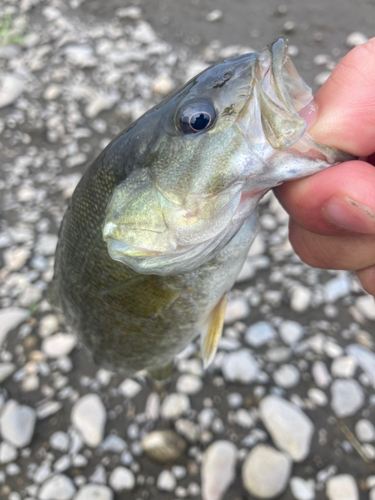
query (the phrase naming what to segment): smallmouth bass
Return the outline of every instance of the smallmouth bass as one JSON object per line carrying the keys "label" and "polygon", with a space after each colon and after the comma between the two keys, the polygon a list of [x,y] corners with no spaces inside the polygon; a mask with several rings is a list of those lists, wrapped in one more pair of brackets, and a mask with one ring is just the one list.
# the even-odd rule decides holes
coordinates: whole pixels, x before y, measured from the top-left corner
{"label": "smallmouth bass", "polygon": [[71,327],[93,354],[95,362],[131,374],[146,368],[154,378],[165,378],[170,370],[175,356],[200,333],[202,356],[205,366],[212,362],[221,335],[228,292],[232,288],[257,231],[257,204],[267,191],[283,182],[313,174],[336,163],[350,159],[347,154],[314,141],[306,132],[306,123],[297,113],[312,100],[311,91],[299,76],[288,56],[286,41],[282,37],[261,52],[248,54],[226,60],[207,69],[141,117],[110,143],[83,176],[73,195],[61,226],[55,264],[54,293]]}

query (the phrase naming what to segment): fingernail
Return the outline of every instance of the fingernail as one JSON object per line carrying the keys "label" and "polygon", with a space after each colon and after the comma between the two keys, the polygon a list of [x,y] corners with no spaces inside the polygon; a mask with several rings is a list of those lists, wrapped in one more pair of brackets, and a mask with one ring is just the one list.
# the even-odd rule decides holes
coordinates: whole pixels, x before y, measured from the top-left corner
{"label": "fingernail", "polygon": [[317,115],[317,106],[314,102],[314,100],[312,100],[309,104],[299,111],[299,116],[304,119],[307,125],[307,130],[311,127],[315,120]]}
{"label": "fingernail", "polygon": [[356,233],[375,234],[375,213],[370,208],[355,201],[347,197],[336,197],[329,200],[324,206],[322,210],[323,216],[327,221],[329,223],[340,229]]}

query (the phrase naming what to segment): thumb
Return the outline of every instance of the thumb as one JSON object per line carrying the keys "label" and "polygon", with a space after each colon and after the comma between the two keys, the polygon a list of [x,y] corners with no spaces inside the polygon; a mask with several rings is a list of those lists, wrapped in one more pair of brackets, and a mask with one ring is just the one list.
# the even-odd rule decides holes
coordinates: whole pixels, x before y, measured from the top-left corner
{"label": "thumb", "polygon": [[367,156],[375,152],[375,37],[366,43],[355,48],[348,53],[336,67],[332,74],[316,95],[313,101],[299,113],[309,123],[313,122],[308,131],[313,138],[327,145],[333,146],[348,152],[356,156]]}

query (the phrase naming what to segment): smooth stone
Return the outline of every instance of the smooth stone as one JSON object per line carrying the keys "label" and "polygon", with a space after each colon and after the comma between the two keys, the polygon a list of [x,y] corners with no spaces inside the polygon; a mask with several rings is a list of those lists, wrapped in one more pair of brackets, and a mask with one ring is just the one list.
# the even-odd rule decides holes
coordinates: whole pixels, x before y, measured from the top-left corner
{"label": "smooth stone", "polygon": [[176,419],[187,412],[190,408],[190,402],[188,396],[184,394],[172,393],[167,396],[163,401],[161,407],[161,417],[167,420],[172,419]]}
{"label": "smooth stone", "polygon": [[261,419],[276,445],[291,456],[294,461],[298,462],[302,461],[308,456],[310,449],[311,439],[314,432],[314,426],[310,419],[306,416],[300,408],[286,400],[278,396],[269,395],[265,397],[261,402],[259,406]]}
{"label": "smooth stone", "polygon": [[39,237],[35,246],[35,253],[39,255],[45,256],[49,256],[54,255],[55,252],[58,239],[57,235],[51,234],[41,234]]}
{"label": "smooth stone", "polygon": [[0,80],[0,108],[6,107],[14,102],[22,93],[24,89],[25,84],[24,80],[15,74],[7,73],[4,74]]}
{"label": "smooth stone", "polygon": [[3,257],[6,267],[10,270],[15,271],[21,269],[29,258],[31,254],[31,252],[29,248],[22,247],[18,247],[13,249],[9,249],[4,252]]}
{"label": "smooth stone", "polygon": [[119,385],[118,389],[119,391],[124,397],[131,398],[135,397],[142,389],[142,386],[137,382],[131,379],[127,378]]}
{"label": "smooth stone", "polygon": [[315,383],[321,388],[325,388],[330,385],[330,384],[332,380],[331,376],[328,371],[327,367],[324,362],[320,361],[316,361],[313,365],[312,369],[312,373]]}
{"label": "smooth stone", "polygon": [[353,377],[357,366],[357,362],[354,356],[341,356],[335,358],[332,363],[331,368],[331,372],[334,377],[341,378],[349,378]]}
{"label": "smooth stone", "polygon": [[75,402],[71,412],[71,420],[73,424],[80,433],[84,441],[88,446],[95,447],[99,446],[103,439],[104,431],[107,415],[103,404],[100,398],[97,394],[87,394]]}
{"label": "smooth stone", "polygon": [[303,326],[299,323],[295,321],[289,320],[284,320],[279,327],[279,333],[282,340],[286,345],[291,345],[297,342],[301,339],[304,334],[304,330]]}
{"label": "smooth stone", "polygon": [[273,377],[276,384],[281,387],[286,388],[290,388],[295,386],[299,383],[300,379],[300,372],[296,367],[292,365],[287,364],[281,366],[273,373]]}
{"label": "smooth stone", "polygon": [[151,432],[145,436],[141,444],[146,455],[153,460],[162,463],[172,463],[178,460],[184,452],[186,448],[186,443],[184,439],[180,437],[177,433],[171,430],[158,430]]}
{"label": "smooth stone", "polygon": [[310,388],[308,391],[308,395],[309,399],[319,406],[326,406],[328,402],[328,399],[326,395],[321,389],[315,388]]}
{"label": "smooth stone", "polygon": [[15,307],[11,307],[0,310],[0,347],[1,347],[9,331],[13,330],[15,328],[27,319],[30,315],[29,310]]}
{"label": "smooth stone", "polygon": [[41,319],[39,323],[39,328],[38,332],[41,337],[44,338],[49,336],[56,332],[59,326],[59,321],[57,316],[52,314],[48,314]]}
{"label": "smooth stone", "polygon": [[291,294],[291,298],[290,303],[292,310],[301,313],[306,311],[309,307],[311,302],[312,292],[307,288],[303,286],[297,286],[293,288]]}
{"label": "smooth stone", "polygon": [[178,419],[175,423],[175,427],[176,431],[190,442],[193,443],[197,441],[200,433],[200,429],[198,425],[191,421],[187,419]]}
{"label": "smooth stone", "polygon": [[370,442],[375,441],[375,428],[373,424],[368,420],[364,419],[361,419],[356,423],[355,428],[355,432],[357,437],[359,441],[364,442]]}
{"label": "smooth stone", "polygon": [[176,479],[172,473],[168,470],[163,470],[158,476],[156,484],[158,489],[164,491],[173,491],[175,488],[177,484]]}
{"label": "smooth stone", "polygon": [[46,480],[39,490],[38,497],[39,500],[70,500],[73,496],[76,490],[75,486],[70,478],[63,474],[58,474]]}
{"label": "smooth stone", "polygon": [[168,74],[161,74],[157,76],[153,82],[152,87],[152,91],[157,94],[159,94],[163,96],[168,95],[173,90],[175,86],[173,81]]}
{"label": "smooth stone", "polygon": [[16,369],[16,365],[10,362],[3,362],[5,363],[0,363],[0,383],[7,379],[15,370]]}
{"label": "smooth stone", "polygon": [[360,367],[366,374],[372,384],[373,388],[375,388],[375,353],[364,347],[357,344],[353,344],[347,347],[347,353],[356,358],[357,362]]}
{"label": "smooth stone", "polygon": [[34,410],[28,406],[20,405],[16,400],[9,400],[4,407],[0,419],[0,424],[1,434],[4,440],[6,440],[18,448],[22,448],[30,444],[34,433],[36,418],[36,414]]}
{"label": "smooth stone", "polygon": [[245,461],[242,468],[242,478],[243,484],[248,493],[258,498],[267,499],[275,498],[286,490],[292,467],[292,463],[289,456],[267,445],[259,444],[250,452]]}
{"label": "smooth stone", "polygon": [[241,320],[247,317],[250,312],[250,308],[248,302],[244,297],[234,298],[229,300],[227,306],[225,314],[224,323],[230,323]]}
{"label": "smooth stone", "polygon": [[332,303],[340,298],[344,297],[350,293],[351,289],[351,285],[350,280],[347,274],[345,273],[330,280],[324,285],[323,290],[326,302]]}
{"label": "smooth stone", "polygon": [[155,392],[151,392],[147,398],[145,408],[145,414],[149,420],[156,420],[159,418],[160,414],[160,395]]}
{"label": "smooth stone", "polygon": [[329,500],[359,500],[359,494],[357,484],[353,476],[346,474],[342,474],[340,475],[334,476],[328,479],[326,486],[326,493]]}
{"label": "smooth stone", "polygon": [[375,321],[375,304],[374,297],[370,295],[365,295],[358,298],[357,297],[356,303],[356,307],[360,313],[368,319],[368,320]]}
{"label": "smooth stone", "polygon": [[46,355],[51,358],[57,358],[62,356],[66,356],[76,347],[77,341],[75,335],[68,333],[57,333],[47,337],[43,340],[41,348]]}
{"label": "smooth stone", "polygon": [[51,448],[59,451],[64,452],[68,451],[70,443],[70,439],[67,433],[60,431],[54,432],[51,436],[49,441]]}
{"label": "smooth stone", "polygon": [[113,493],[111,489],[104,485],[94,484],[88,484],[81,487],[77,494],[75,495],[74,500],[113,500]]}
{"label": "smooth stone", "polygon": [[368,37],[364,34],[361,32],[353,32],[347,37],[346,42],[346,44],[350,47],[355,47],[365,43],[368,41]]}
{"label": "smooth stone", "polygon": [[311,479],[310,480],[306,480],[299,477],[292,477],[290,481],[290,487],[293,494],[296,500],[315,500],[315,481]]}
{"label": "smooth stone", "polygon": [[17,457],[18,453],[16,447],[12,444],[6,441],[2,441],[0,444],[0,464],[4,464],[6,463],[13,462]]}
{"label": "smooth stone", "polygon": [[123,439],[116,435],[110,435],[106,437],[101,446],[101,449],[115,453],[121,453],[127,448],[127,444]]}
{"label": "smooth stone", "polygon": [[235,478],[235,471],[237,456],[237,449],[235,445],[228,441],[221,440],[215,442],[208,447],[203,456],[203,460],[201,469],[202,491],[202,500],[221,500],[228,488]]}
{"label": "smooth stone", "polygon": [[176,390],[179,392],[191,395],[196,394],[202,389],[203,385],[201,378],[191,374],[184,374],[179,377],[176,383]]}
{"label": "smooth stone", "polygon": [[242,349],[238,351],[229,353],[224,356],[221,367],[225,380],[229,382],[240,382],[246,384],[253,382],[256,378],[258,373],[258,364],[257,362],[248,349]]}
{"label": "smooth stone", "polygon": [[331,387],[332,400],[331,401],[331,406],[335,413],[340,418],[342,418],[354,415],[364,404],[365,399],[363,389],[357,381],[353,379],[347,379],[345,380],[335,380]]}
{"label": "smooth stone", "polygon": [[132,490],[135,485],[135,478],[133,472],[127,468],[121,466],[117,466],[113,471],[110,476],[109,481],[109,485],[117,492],[128,490]]}
{"label": "smooth stone", "polygon": [[245,335],[245,341],[249,344],[254,347],[259,347],[263,345],[277,337],[277,332],[270,323],[263,321],[259,321],[248,328]]}

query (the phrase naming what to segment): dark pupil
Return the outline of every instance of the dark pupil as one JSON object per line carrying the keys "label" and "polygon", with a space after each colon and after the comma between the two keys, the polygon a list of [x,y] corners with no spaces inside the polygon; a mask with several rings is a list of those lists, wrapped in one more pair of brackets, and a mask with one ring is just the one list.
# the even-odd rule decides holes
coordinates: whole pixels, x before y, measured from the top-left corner
{"label": "dark pupil", "polygon": [[204,112],[199,112],[201,113],[195,113],[191,118],[190,122],[191,126],[193,129],[198,131],[203,130],[207,127],[210,122],[210,116],[209,114]]}

